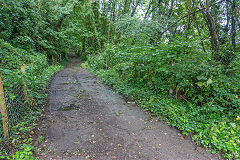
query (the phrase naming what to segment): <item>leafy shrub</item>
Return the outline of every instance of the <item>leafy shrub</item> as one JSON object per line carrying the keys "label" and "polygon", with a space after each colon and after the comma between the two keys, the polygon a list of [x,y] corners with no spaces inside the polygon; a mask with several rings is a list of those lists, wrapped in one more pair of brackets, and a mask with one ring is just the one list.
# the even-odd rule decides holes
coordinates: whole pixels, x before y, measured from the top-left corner
{"label": "leafy shrub", "polygon": [[167,44],[163,43],[157,46],[145,45],[123,46],[106,45],[104,52],[94,56],[89,56],[87,64],[90,70],[94,72],[110,85],[117,91],[138,102],[143,108],[148,110],[158,116],[164,116],[169,124],[183,131],[183,134],[194,134],[194,140],[203,145],[216,151],[224,153],[224,156],[229,159],[238,159],[240,154],[239,137],[240,130],[239,121],[235,119],[239,114],[239,110],[240,102],[239,98],[240,94],[240,80],[238,66],[239,60],[232,61],[231,72],[231,76],[228,75],[229,70],[222,64],[211,60],[211,53],[201,53],[193,41],[180,38]]}
{"label": "leafy shrub", "polygon": [[[165,45],[161,45],[156,47],[150,46],[143,46],[137,45],[126,49],[128,50],[119,50],[114,46],[107,46],[104,52],[92,58],[90,56],[89,60],[93,59],[98,61],[89,63],[91,68],[100,69],[114,68],[121,78],[129,82],[133,82],[148,87],[158,93],[163,93],[168,94],[170,90],[173,90],[171,94],[177,98],[183,99],[202,106],[215,108],[216,110],[237,109],[240,103],[239,99],[240,93],[240,78],[237,69],[233,70],[233,75],[230,77],[225,74],[226,71],[222,65],[217,63],[213,63],[211,57],[210,53],[200,53],[193,49],[194,44],[185,42],[183,43],[181,39],[180,42],[176,42],[168,47]],[[185,44],[185,46],[179,46],[181,44]]]}
{"label": "leafy shrub", "polygon": [[[40,2],[32,0],[18,0],[16,1],[2,0],[0,4],[0,58],[0,71],[3,81],[6,104],[8,113],[10,141],[16,141],[9,147],[13,153],[17,147],[19,151],[14,154],[13,159],[33,159],[29,146],[22,146],[25,148],[18,148],[23,143],[30,144],[32,139],[29,132],[31,124],[35,121],[40,114],[41,110],[40,104],[43,104],[47,94],[47,85],[50,78],[53,74],[63,67],[60,65],[49,66],[50,63],[54,64],[66,58],[70,44],[65,41],[67,35],[62,31],[63,21],[73,7],[66,7],[68,3],[62,2],[44,0]],[[26,72],[24,75],[20,70],[20,66],[26,63]],[[2,134],[2,124],[0,119],[0,134]],[[2,144],[4,140],[0,137],[0,144]],[[2,155],[1,158],[8,158],[10,157]],[[28,87],[22,87],[26,85]]]}
{"label": "leafy shrub", "polygon": [[34,149],[33,146],[25,144],[23,144],[20,148],[20,150],[16,152],[13,156],[13,160],[36,160],[33,156],[32,150]]}
{"label": "leafy shrub", "polygon": [[18,0],[16,1],[2,0],[0,6],[0,17],[1,21],[0,26],[0,38],[9,43],[16,48],[23,49],[28,52],[31,53],[33,50],[37,52],[45,52],[48,57],[52,59],[52,61],[57,61],[62,59],[62,57],[65,57],[69,47],[69,44],[65,43],[66,36],[61,30],[62,25],[59,25],[63,16],[69,14],[69,12],[64,6],[59,6],[57,9],[53,7],[58,3],[60,4],[61,2],[42,0],[40,6],[39,2],[32,0]]}
{"label": "leafy shrub", "polygon": [[[31,125],[36,121],[41,112],[42,107],[39,105],[43,104],[47,95],[47,87],[49,80],[51,76],[62,68],[62,65],[55,65],[49,66],[46,55],[34,52],[29,52],[25,50],[13,47],[12,45],[0,39],[0,58],[1,56],[0,71],[2,76],[4,89],[5,99],[7,105],[9,129],[11,145],[11,152],[14,152],[22,143],[31,144],[32,138],[30,132],[33,128]],[[13,155],[13,159],[33,159],[32,152],[29,145],[25,145],[22,149],[21,146],[18,151]],[[21,73],[20,66],[26,63],[26,74]],[[27,90],[23,90],[23,85],[26,81]],[[24,96],[24,92],[27,93],[28,98],[27,102]],[[5,141],[0,138],[0,145]],[[2,126],[0,126],[0,134],[2,134]],[[3,158],[6,153],[1,153]],[[6,159],[9,156],[5,156]],[[2,125],[1,121],[0,125]]]}
{"label": "leafy shrub", "polygon": [[[1,71],[3,75],[3,80],[7,82],[4,85],[6,91],[11,92],[13,85],[22,87],[21,86],[24,79],[27,83],[29,94],[32,98],[38,100],[40,96],[42,98],[46,90],[48,80],[52,75],[54,73],[62,68],[62,66],[61,65],[49,66],[47,62],[47,58],[46,55],[37,53],[35,52],[28,52],[22,49],[16,48],[14,47],[10,44],[1,40],[0,41],[0,53],[1,61],[0,65],[2,69],[1,70]],[[26,64],[26,74],[22,75],[24,74],[20,71],[20,66],[24,64]],[[39,94],[42,93],[42,95]]]}

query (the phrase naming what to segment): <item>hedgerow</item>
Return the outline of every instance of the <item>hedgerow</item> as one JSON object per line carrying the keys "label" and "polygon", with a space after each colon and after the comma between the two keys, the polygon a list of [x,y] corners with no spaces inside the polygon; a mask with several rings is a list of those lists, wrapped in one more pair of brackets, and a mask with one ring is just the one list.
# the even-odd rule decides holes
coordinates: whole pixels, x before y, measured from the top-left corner
{"label": "hedgerow", "polygon": [[[240,153],[240,129],[239,110],[240,102],[239,98],[240,94],[240,81],[239,72],[235,64],[238,60],[232,63],[232,67],[228,70],[220,63],[216,63],[211,60],[211,53],[202,53],[193,47],[192,41],[184,42],[173,42],[176,44],[160,44],[157,46],[143,46],[137,45],[126,48],[119,48],[118,46],[108,45],[102,54],[93,56],[89,56],[86,64],[88,68],[99,76],[116,90],[124,95],[137,101],[140,106],[158,116],[163,116],[170,125],[179,129],[186,135],[192,135],[193,140],[202,145],[212,150],[213,153],[219,152],[229,159],[239,159]],[[231,71],[231,75],[227,74]]]}
{"label": "hedgerow", "polygon": [[[6,104],[8,113],[9,127],[9,131],[10,137],[8,141],[4,142],[3,138],[4,137],[0,138],[0,142],[2,150],[0,153],[0,157],[8,160],[11,156],[14,159],[31,159],[33,150],[33,146],[31,144],[33,139],[31,134],[36,125],[35,121],[36,121],[41,114],[43,105],[48,94],[47,89],[49,81],[53,74],[62,69],[62,65],[49,65],[45,54],[37,53],[33,51],[29,52],[25,50],[13,47],[11,44],[4,41],[0,39],[0,55],[1,59],[0,68],[4,90]],[[20,66],[26,64],[26,71],[25,75],[20,69]],[[25,101],[23,92],[26,92],[29,99],[28,101]],[[23,82],[26,82],[27,90],[28,91],[24,91]],[[0,130],[1,135],[3,135],[2,126]],[[6,147],[2,147],[3,144]],[[0,125],[2,125],[1,121]]]}

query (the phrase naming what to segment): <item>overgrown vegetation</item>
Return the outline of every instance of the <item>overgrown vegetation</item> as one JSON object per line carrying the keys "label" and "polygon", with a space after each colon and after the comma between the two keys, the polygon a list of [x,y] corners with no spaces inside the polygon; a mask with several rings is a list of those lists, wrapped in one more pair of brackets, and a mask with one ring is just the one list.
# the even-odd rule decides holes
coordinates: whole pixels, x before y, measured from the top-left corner
{"label": "overgrown vegetation", "polygon": [[[196,142],[215,152],[220,152],[228,159],[240,159],[240,117],[239,113],[240,99],[240,55],[239,32],[240,28],[239,13],[239,2],[235,0],[228,1],[216,0],[201,0],[197,1],[191,0],[117,0],[100,1],[84,0],[21,0],[13,1],[1,0],[0,7],[0,41],[1,73],[8,80],[5,87],[11,94],[11,87],[21,85],[23,78],[27,81],[29,96],[41,105],[45,96],[47,81],[52,74],[61,68],[57,63],[66,58],[69,50],[73,51],[83,60],[88,60],[82,65],[87,67],[98,75],[119,92],[136,101],[145,109],[158,116],[163,116],[168,123],[177,128],[187,135],[191,135]],[[23,63],[27,64],[25,76],[20,72],[19,68]],[[29,107],[29,111],[33,112],[36,108]]]}
{"label": "overgrown vegetation", "polygon": [[237,8],[240,5],[235,1],[228,2],[218,1],[180,1],[168,0],[166,1],[109,1],[100,3],[100,14],[108,16],[109,23],[108,31],[108,43],[106,43],[100,53],[88,56],[88,60],[84,65],[99,76],[116,90],[129,98],[137,101],[140,106],[158,116],[163,116],[170,125],[176,127],[186,135],[191,135],[193,140],[209,149],[214,153],[221,153],[227,159],[240,159],[240,117],[239,113],[240,109],[240,80],[239,33],[237,27],[239,16]]}
{"label": "overgrown vegetation", "polygon": [[[1,159],[33,159],[33,147],[31,144],[33,140],[32,136],[33,130],[37,124],[35,122],[41,114],[43,105],[47,96],[47,89],[49,80],[53,74],[60,70],[63,67],[58,62],[63,61],[68,49],[65,50],[63,40],[63,34],[54,26],[55,22],[62,13],[59,9],[57,13],[53,14],[54,9],[52,5],[58,3],[54,2],[41,1],[41,5],[34,1],[30,0],[26,1],[8,1],[2,0],[0,4],[0,17],[1,21],[0,26],[0,72],[2,77],[6,104],[7,108],[8,116],[9,140],[4,142],[2,120],[0,123],[0,137],[1,150],[0,155]],[[26,66],[26,73],[23,73],[19,67],[25,64]],[[49,17],[49,11],[53,15]],[[24,83],[26,83],[26,88],[24,88]]]}
{"label": "overgrown vegetation", "polygon": [[[127,97],[137,101],[140,106],[158,116],[164,116],[171,126],[176,127],[186,135],[192,134],[194,140],[212,150],[213,153],[222,151],[228,159],[235,159],[239,158],[239,135],[240,131],[239,114],[239,73],[232,78],[228,77],[223,71],[222,66],[217,64],[213,65],[205,53],[199,53],[195,54],[189,50],[187,55],[173,55],[177,52],[172,52],[169,46],[158,45],[157,47],[141,46],[136,46],[126,50],[119,50],[113,46],[108,46],[103,54],[98,55],[94,57],[89,57],[88,64],[89,68],[119,92],[123,94]],[[238,73],[236,70],[233,74]],[[179,46],[176,50],[180,49]]]}

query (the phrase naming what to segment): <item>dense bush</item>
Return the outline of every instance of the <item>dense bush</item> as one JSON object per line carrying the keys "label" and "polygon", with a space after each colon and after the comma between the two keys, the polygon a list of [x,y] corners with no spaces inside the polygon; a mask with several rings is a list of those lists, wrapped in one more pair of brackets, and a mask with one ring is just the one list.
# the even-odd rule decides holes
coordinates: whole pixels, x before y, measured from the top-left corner
{"label": "dense bush", "polygon": [[[240,103],[239,96],[240,93],[239,70],[231,68],[232,76],[227,76],[224,66],[219,63],[216,63],[212,61],[210,53],[203,53],[196,50],[192,43],[185,42],[180,42],[169,43],[168,46],[163,44],[156,47],[150,46],[133,46],[126,51],[118,50],[111,46],[110,46],[105,50],[106,51],[93,59],[97,59],[93,67],[104,69],[113,68],[119,73],[119,78],[129,82],[138,83],[138,84],[149,88],[157,93],[171,94],[176,98],[183,99],[202,106],[208,107],[214,110],[230,110],[239,109],[238,107]],[[180,45],[185,43],[187,46]]]}
{"label": "dense bush", "polygon": [[[49,66],[47,61],[47,57],[46,55],[34,52],[29,52],[25,50],[13,47],[12,45],[2,40],[0,40],[0,55],[1,59],[0,63],[2,76],[4,81],[5,89],[10,88],[10,91],[13,84],[14,84],[18,86],[22,86],[22,82],[24,78],[27,83],[28,88],[31,93],[32,98],[37,98],[39,95],[40,97],[39,92],[46,89],[46,85],[47,77],[48,79],[51,75],[53,73],[61,68],[61,66]],[[24,64],[26,64],[26,74],[23,74],[20,69],[20,66]]]}
{"label": "dense bush", "polygon": [[[68,42],[65,39],[66,36],[63,32],[63,22],[71,10],[71,7],[64,7],[69,5],[64,1],[53,1],[43,0],[39,1],[35,0],[16,0],[18,1],[1,0],[0,7],[0,71],[3,81],[5,98],[8,114],[8,120],[10,140],[14,142],[7,145],[3,143],[3,138],[2,123],[0,119],[0,131],[1,135],[0,140],[0,148],[3,152],[0,152],[0,159],[4,151],[8,152],[8,146],[12,153],[23,143],[31,143],[32,140],[30,132],[33,122],[36,121],[41,112],[41,108],[40,104],[43,104],[47,95],[47,89],[48,81],[55,72],[59,71],[63,67],[57,63],[65,59],[67,55],[70,47]],[[13,157],[14,159],[18,159],[29,151],[28,149],[23,152],[17,152]],[[21,72],[20,67],[24,64],[26,64],[26,72],[25,74]]]}
{"label": "dense bush", "polygon": [[229,71],[220,63],[212,61],[211,57],[211,53],[205,53],[200,51],[194,41],[179,38],[173,42],[159,44],[158,46],[144,45],[136,45],[123,48],[112,45],[108,45],[103,53],[95,56],[89,56],[87,63],[90,69],[96,73],[116,89],[128,97],[132,97],[137,100],[146,109],[151,111],[156,115],[161,115],[167,118],[171,125],[183,131],[184,134],[195,133],[194,139],[199,143],[205,146],[225,153],[225,156],[230,159],[234,159],[239,158],[239,142],[240,124],[238,119],[240,108],[240,102],[239,98],[240,94],[240,82],[239,71],[234,63],[239,61],[237,56],[231,67],[231,75],[228,75]]}
{"label": "dense bush", "polygon": [[[33,122],[37,120],[38,116],[41,114],[42,105],[45,101],[47,94],[47,88],[49,80],[51,76],[62,68],[62,65],[49,65],[47,61],[47,56],[43,54],[34,52],[35,51],[30,52],[25,50],[13,47],[11,44],[4,41],[0,39],[0,72],[2,77],[4,89],[5,98],[8,114],[8,121],[10,138],[11,142],[10,145],[11,151],[13,154],[16,149],[24,143],[31,144],[32,138],[30,132],[33,127]],[[9,152],[7,145],[5,143],[5,148],[2,147],[4,141],[3,136],[2,123],[0,119],[0,143],[2,151],[0,152],[0,156],[7,158],[4,155],[4,151]],[[26,64],[26,72],[27,73],[23,74],[19,67],[24,64]],[[25,97],[24,93],[26,93],[28,97],[28,101],[23,97]],[[24,81],[26,84],[27,90],[24,89]],[[24,154],[21,152],[15,154]],[[27,154],[27,150],[23,153]]]}
{"label": "dense bush", "polygon": [[59,6],[56,8],[59,2],[55,1],[48,1],[22,0],[14,1],[2,0],[0,4],[0,20],[1,18],[0,27],[0,38],[9,43],[14,47],[22,49],[29,52],[33,50],[37,52],[45,52],[50,61],[57,61],[65,57],[68,51],[69,46],[67,44],[64,40],[65,34],[61,31],[63,18],[70,13],[65,7]]}

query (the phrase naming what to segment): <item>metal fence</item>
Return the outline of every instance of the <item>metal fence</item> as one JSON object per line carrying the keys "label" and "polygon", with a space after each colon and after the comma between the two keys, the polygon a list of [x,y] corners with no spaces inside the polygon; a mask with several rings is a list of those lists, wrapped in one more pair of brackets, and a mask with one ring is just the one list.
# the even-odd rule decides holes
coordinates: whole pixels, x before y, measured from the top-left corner
{"label": "metal fence", "polygon": [[15,76],[15,78],[14,79],[6,75],[0,73],[0,100],[1,104],[0,111],[1,112],[0,117],[1,115],[0,122],[0,148],[1,152],[4,148],[7,152],[8,150],[8,146],[13,142],[10,142],[10,138],[11,140],[17,132],[16,127],[20,121],[22,117],[26,114],[26,111],[29,105],[27,102],[28,99],[27,94],[27,88],[26,84],[21,76]]}

